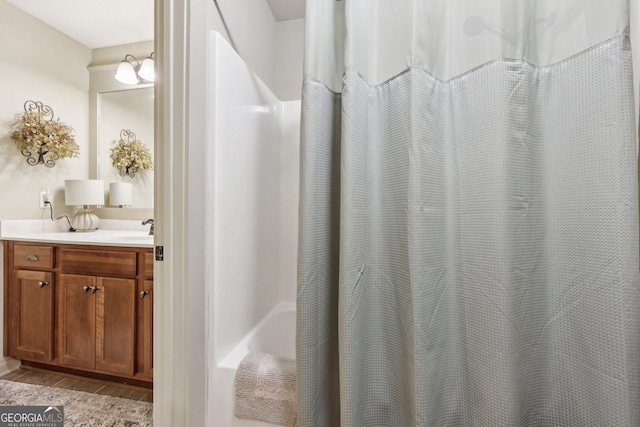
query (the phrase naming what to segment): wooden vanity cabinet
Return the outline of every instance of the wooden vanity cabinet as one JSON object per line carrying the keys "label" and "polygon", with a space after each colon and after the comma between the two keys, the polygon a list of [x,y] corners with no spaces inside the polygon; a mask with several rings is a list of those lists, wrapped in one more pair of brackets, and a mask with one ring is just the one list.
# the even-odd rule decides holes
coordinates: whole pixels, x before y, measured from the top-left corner
{"label": "wooden vanity cabinet", "polygon": [[38,366],[91,376],[120,378],[122,382],[127,382],[150,386],[152,381],[153,313],[153,257],[151,248],[139,248],[36,244],[7,241],[5,247],[5,278],[8,282],[5,287],[5,355],[20,359],[28,363],[37,362]]}

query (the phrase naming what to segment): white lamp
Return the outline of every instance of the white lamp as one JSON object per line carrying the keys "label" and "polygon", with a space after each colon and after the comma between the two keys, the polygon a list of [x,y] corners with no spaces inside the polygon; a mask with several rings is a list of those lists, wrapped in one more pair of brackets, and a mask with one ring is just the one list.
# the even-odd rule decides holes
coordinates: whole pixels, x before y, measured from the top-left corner
{"label": "white lamp", "polygon": [[110,190],[109,203],[111,206],[128,207],[132,206],[133,191],[133,187],[131,183],[119,182],[114,183],[110,183]]}
{"label": "white lamp", "polygon": [[65,201],[66,205],[79,205],[84,206],[75,213],[71,219],[71,226],[77,231],[93,231],[97,229],[99,225],[99,219],[92,211],[88,205],[104,205],[104,185],[102,180],[65,180]]}

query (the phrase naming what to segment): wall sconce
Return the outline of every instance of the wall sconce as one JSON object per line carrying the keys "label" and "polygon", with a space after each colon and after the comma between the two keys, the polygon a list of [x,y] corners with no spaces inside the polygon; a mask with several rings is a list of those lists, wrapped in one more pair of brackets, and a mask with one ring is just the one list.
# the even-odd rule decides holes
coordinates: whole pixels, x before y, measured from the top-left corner
{"label": "wall sconce", "polygon": [[[154,59],[153,57],[155,52],[152,53],[140,63],[133,55],[127,54],[124,60],[119,64],[115,75],[115,79],[126,84],[135,84],[152,83],[155,77],[154,64]],[[130,60],[127,58],[131,58],[135,63],[135,64]]]}
{"label": "wall sconce", "polygon": [[83,206],[71,217],[70,224],[75,231],[93,231],[97,229],[99,225],[99,218],[92,211],[88,205],[104,205],[104,185],[102,180],[91,180],[80,179],[76,180],[65,180],[65,205],[79,205]]}

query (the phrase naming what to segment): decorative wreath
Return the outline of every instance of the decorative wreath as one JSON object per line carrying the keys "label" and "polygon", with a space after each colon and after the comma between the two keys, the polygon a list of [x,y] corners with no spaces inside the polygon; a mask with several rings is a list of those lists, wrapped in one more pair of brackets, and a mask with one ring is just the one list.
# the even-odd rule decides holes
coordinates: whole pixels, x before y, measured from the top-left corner
{"label": "decorative wreath", "polygon": [[128,130],[121,131],[119,142],[113,141],[115,145],[111,150],[112,165],[118,169],[121,176],[129,176],[133,178],[138,170],[148,170],[153,169],[152,158],[149,148],[141,141],[137,139],[135,134]]}
{"label": "decorative wreath", "polygon": [[25,112],[16,116],[14,123],[14,130],[11,135],[21,153],[28,158],[27,162],[31,165],[43,164],[48,167],[55,167],[55,159],[64,158],[79,157],[79,147],[75,140],[73,128],[58,118],[54,120],[54,114],[52,108],[39,102],[27,101],[24,106]]}

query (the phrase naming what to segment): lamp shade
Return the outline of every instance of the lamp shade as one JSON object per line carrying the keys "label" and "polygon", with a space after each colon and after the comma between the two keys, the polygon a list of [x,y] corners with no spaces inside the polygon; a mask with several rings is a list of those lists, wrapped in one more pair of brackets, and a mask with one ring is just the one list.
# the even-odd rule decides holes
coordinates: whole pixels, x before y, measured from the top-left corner
{"label": "lamp shade", "polygon": [[118,182],[116,183],[110,183],[110,191],[109,204],[113,206],[131,206],[133,197],[133,185],[130,183]]}
{"label": "lamp shade", "polygon": [[66,205],[104,205],[104,183],[100,180],[65,180],[65,201]]}
{"label": "lamp shade", "polygon": [[123,83],[128,84],[138,84],[138,78],[136,74],[136,71],[134,67],[129,61],[123,60],[118,66],[115,76],[115,79]]}
{"label": "lamp shade", "polygon": [[143,79],[149,81],[154,81],[155,76],[154,65],[154,59],[150,56],[145,59],[142,63],[139,72],[138,70],[138,75]]}

